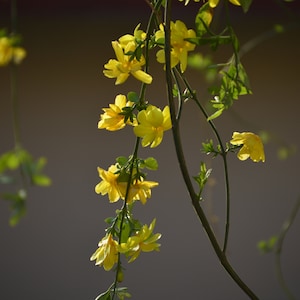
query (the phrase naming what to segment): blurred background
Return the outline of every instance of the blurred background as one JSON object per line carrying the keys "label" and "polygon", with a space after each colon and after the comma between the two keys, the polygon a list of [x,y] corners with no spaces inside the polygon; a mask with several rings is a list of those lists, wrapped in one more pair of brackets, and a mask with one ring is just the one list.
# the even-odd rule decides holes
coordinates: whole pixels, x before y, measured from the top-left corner
{"label": "blurred background", "polygon": [[[50,188],[30,187],[27,214],[14,229],[8,226],[9,210],[6,202],[0,200],[0,299],[71,300],[93,299],[108,288],[114,278],[113,272],[106,272],[88,260],[104,234],[106,217],[113,216],[121,203],[109,204],[107,198],[96,195],[93,188],[99,181],[96,166],[107,169],[118,156],[130,156],[134,140],[130,127],[115,133],[97,130],[97,124],[102,108],[113,102],[116,94],[139,90],[140,84],[132,77],[122,86],[114,86],[114,80],[103,77],[103,66],[114,54],[110,42],[127,33],[131,33],[139,22],[145,30],[150,10],[145,1],[35,1],[29,0],[18,3],[18,27],[29,55],[18,69],[18,91],[23,144],[35,157],[46,156],[49,161],[45,171],[54,181]],[[273,138],[265,145],[266,162],[256,164],[251,161],[240,162],[233,154],[229,158],[232,201],[232,222],[228,248],[229,259],[240,275],[261,299],[286,299],[276,280],[273,254],[262,255],[257,248],[257,242],[277,234],[299,196],[299,128],[299,56],[300,51],[299,28],[291,27],[288,31],[265,40],[243,56],[242,61],[250,78],[253,95],[241,97],[231,110],[215,121],[224,141],[229,141],[233,131],[267,131]],[[152,197],[145,206],[137,202],[134,212],[135,217],[148,224],[156,217],[156,232],[162,233],[160,253],[142,253],[138,260],[126,267],[124,285],[129,287],[133,299],[248,299],[221,267],[193,210],[178,168],[171,133],[167,132],[161,146],[155,149],[142,149],[141,157],[154,156],[159,162],[159,171],[148,173],[148,179],[158,181],[160,185],[154,189]],[[232,23],[242,44],[273,28],[275,24],[289,24],[299,11],[299,1],[284,4],[291,10],[284,11],[280,1],[254,1],[252,9],[245,15],[240,8],[231,5]],[[201,153],[201,143],[214,136],[192,102],[186,102],[182,118],[182,134],[191,174],[197,175],[200,161],[208,158]],[[204,205],[219,239],[223,236],[225,206],[222,161],[218,157],[210,162],[213,169],[212,178],[206,190]],[[299,234],[300,220],[299,215],[287,236],[282,255],[283,270],[291,291],[300,298],[299,276],[300,265],[299,254],[300,249]],[[9,68],[0,68],[0,154],[13,147],[12,119],[10,101]],[[161,66],[153,59],[150,71],[154,79],[146,94],[149,101],[163,108],[166,104],[164,73]],[[199,3],[192,3],[186,9],[181,2],[174,1],[174,20],[180,19],[192,26]],[[210,100],[203,74],[194,70],[189,70],[191,82],[204,104]],[[0,28],[10,27],[9,0],[0,0]],[[221,49],[212,55],[215,62],[225,62],[230,52]],[[284,160],[278,158],[279,149],[292,153]]]}

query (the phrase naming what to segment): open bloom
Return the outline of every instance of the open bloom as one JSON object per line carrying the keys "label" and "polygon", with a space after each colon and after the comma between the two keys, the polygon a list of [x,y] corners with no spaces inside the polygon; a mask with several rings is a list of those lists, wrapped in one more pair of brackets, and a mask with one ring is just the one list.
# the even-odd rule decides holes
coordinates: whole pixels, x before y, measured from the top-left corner
{"label": "open bloom", "polygon": [[113,41],[112,45],[117,59],[110,59],[104,66],[106,70],[103,71],[104,75],[109,78],[116,78],[115,84],[121,84],[125,82],[131,73],[136,79],[137,79],[149,85],[152,81],[152,76],[148,74],[142,70],[142,66],[145,64],[145,60],[142,55],[139,61],[136,58],[132,59],[130,55],[126,55],[126,53],[130,53],[136,49],[132,43],[128,43],[126,47],[123,49],[121,44],[117,41]]}
{"label": "open bloom", "polygon": [[143,43],[146,39],[147,36],[145,32],[144,31],[139,29],[140,25],[141,24],[138,24],[134,31],[134,33],[133,35],[129,34],[126,34],[119,38],[119,40],[118,40],[123,49],[124,49],[129,45],[127,44],[131,44],[131,48],[133,46],[137,47],[140,43]]}
{"label": "open bloom", "polygon": [[117,263],[118,259],[118,245],[117,241],[114,240],[111,234],[107,234],[99,243],[98,245],[98,249],[94,252],[90,259],[91,261],[96,260],[95,265],[103,266],[103,268],[107,271],[108,271],[113,268],[114,264]]}
{"label": "open bloom", "polygon": [[[178,20],[174,23],[175,22],[171,22],[170,26],[171,32],[171,36],[170,41],[172,49],[171,50],[171,68],[175,67],[179,62],[181,71],[182,72],[186,71],[187,64],[188,52],[195,50],[195,44],[190,43],[185,39],[197,37],[195,31],[191,29],[187,29],[186,25],[182,21]],[[155,34],[155,40],[158,42],[164,41],[165,36],[163,24],[160,24],[160,29]],[[163,48],[157,52],[157,61],[160,63],[165,63],[165,52]]]}
{"label": "open bloom", "polygon": [[98,194],[104,195],[108,194],[109,201],[112,202],[117,202],[120,198],[121,196],[119,191],[118,182],[117,180],[119,176],[120,175],[115,173],[119,170],[118,169],[115,165],[113,165],[109,167],[108,171],[105,170],[99,167],[97,168],[99,175],[99,177],[103,180],[95,186],[95,192]]}
{"label": "open bloom", "polygon": [[0,66],[4,66],[11,62],[12,61],[17,64],[21,63],[21,61],[25,58],[26,54],[26,51],[22,48],[13,46],[12,43],[11,39],[7,37],[0,37]]}
{"label": "open bloom", "polygon": [[245,160],[250,157],[254,162],[258,162],[260,161],[264,162],[265,160],[264,148],[261,140],[260,137],[250,132],[245,132],[241,133],[237,132],[234,132],[232,138],[233,139],[229,142],[233,145],[242,145],[242,146],[237,155],[240,160]]}
{"label": "open bloom", "polygon": [[[209,4],[211,8],[214,8],[218,5],[219,1],[220,0],[208,0]],[[235,5],[240,6],[241,4],[239,0],[230,0],[228,1]]]}
{"label": "open bloom", "polygon": [[[116,165],[111,165],[107,171],[99,167],[98,168],[99,177],[103,180],[95,186],[95,192],[98,194],[104,195],[108,194],[109,201],[112,203],[117,202],[120,198],[124,200],[126,196],[126,192],[128,183],[127,181],[120,181],[119,178],[120,175],[119,170]],[[157,182],[151,181],[141,180],[135,179],[133,183],[130,185],[129,192],[127,196],[127,203],[131,203],[139,200],[144,204],[146,203],[147,199],[151,197],[151,189],[159,185]]]}
{"label": "open bloom", "polygon": [[[146,203],[147,199],[151,197],[151,189],[157,186],[158,186],[158,182],[142,180],[135,180],[133,184],[130,187],[130,188],[127,201],[129,204],[135,201],[139,200],[144,204]],[[119,190],[121,195],[124,200],[125,198],[127,186],[127,182],[119,182]]]}
{"label": "open bloom", "polygon": [[172,126],[170,115],[169,107],[167,105],[162,112],[158,107],[149,105],[146,110],[143,110],[138,113],[137,118],[139,125],[134,127],[134,131],[135,135],[142,138],[142,146],[145,147],[149,145],[151,148],[156,147],[162,142],[163,136],[164,131],[169,130]]}
{"label": "open bloom", "polygon": [[101,129],[106,129],[110,131],[114,131],[119,130],[125,127],[126,123],[125,122],[125,116],[121,114],[124,107],[128,107],[132,106],[133,103],[127,100],[125,95],[120,94],[116,96],[114,104],[109,104],[109,108],[102,108],[105,113],[100,116],[101,120],[98,123],[98,128]]}
{"label": "open bloom", "polygon": [[153,234],[153,228],[154,230],[156,220],[154,219],[148,228],[147,224],[143,226],[140,231],[137,232],[136,235],[129,237],[126,243],[121,243],[118,248],[119,252],[124,253],[128,256],[130,256],[129,262],[133,261],[139,256],[142,251],[144,252],[159,251],[160,244],[157,243],[157,240],[159,240],[161,236],[159,233]]}

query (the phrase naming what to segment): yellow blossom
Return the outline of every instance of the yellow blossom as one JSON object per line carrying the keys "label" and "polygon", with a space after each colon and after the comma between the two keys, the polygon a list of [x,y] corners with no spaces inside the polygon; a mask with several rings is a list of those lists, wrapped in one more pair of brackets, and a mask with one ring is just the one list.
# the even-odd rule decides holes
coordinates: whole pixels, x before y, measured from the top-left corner
{"label": "yellow blossom", "polygon": [[169,130],[172,126],[170,115],[169,107],[167,105],[163,111],[153,105],[149,105],[146,110],[143,110],[138,113],[137,118],[139,125],[134,127],[134,131],[135,135],[142,138],[142,146],[145,147],[149,145],[152,148],[156,147],[162,142],[163,136],[164,131]]}
{"label": "yellow blossom", "polygon": [[[106,129],[110,131],[114,131],[119,130],[125,127],[126,123],[125,122],[125,116],[121,114],[124,107],[128,107],[132,106],[133,103],[127,100],[125,95],[120,94],[116,96],[114,104],[109,104],[109,108],[102,108],[105,113],[100,116],[101,120],[98,123],[98,128],[101,129]],[[126,122],[129,123],[131,122]]]}
{"label": "yellow blossom", "polygon": [[134,31],[134,35],[128,34],[121,36],[118,41],[124,50],[128,45],[128,44],[132,44],[131,45],[130,47],[135,46],[135,47],[140,43],[145,41],[147,36],[145,32],[144,31],[139,29],[140,25],[141,24],[138,24]]}
{"label": "yellow blossom", "polygon": [[[195,38],[196,34],[194,30],[190,29],[187,29],[186,25],[182,21],[178,20],[175,23],[173,22],[170,23],[171,35],[170,41],[171,47],[171,68],[175,67],[179,62],[180,64],[181,73],[185,71],[187,66],[187,62],[188,52],[195,50],[195,44],[190,43],[185,39],[191,38]],[[165,36],[164,29],[163,25],[161,23],[160,28],[155,34],[155,38],[156,42],[164,41]],[[160,63],[165,63],[165,52],[163,48],[157,52],[157,61]]]}
{"label": "yellow blossom", "polygon": [[104,66],[106,70],[103,71],[104,75],[109,78],[116,78],[115,84],[121,84],[126,81],[130,74],[132,75],[137,79],[149,85],[152,81],[152,77],[141,69],[145,64],[145,60],[142,55],[139,61],[135,58],[132,60],[130,55],[125,54],[135,50],[133,43],[128,43],[126,47],[123,49],[121,44],[117,41],[113,41],[112,45],[117,59],[110,59]]}
{"label": "yellow blossom", "polygon": [[113,165],[109,167],[108,172],[103,169],[99,167],[97,168],[99,175],[99,177],[103,180],[95,186],[95,192],[98,194],[104,195],[108,194],[109,201],[111,202],[115,202],[119,200],[121,196],[120,194],[117,180],[119,176],[120,175],[115,173],[119,170],[118,169],[115,165]]}
{"label": "yellow blossom", "polygon": [[[116,165],[111,165],[107,171],[99,167],[98,168],[99,177],[103,180],[95,186],[95,192],[98,194],[104,195],[108,194],[109,201],[112,203],[117,202],[120,198],[124,200],[126,196],[126,192],[128,183],[125,175],[126,181],[120,181],[120,171]],[[158,183],[153,181],[148,181],[140,179],[135,179],[133,183],[130,186],[129,192],[127,196],[127,203],[131,203],[138,200],[145,204],[147,199],[151,197],[151,188],[158,186]]]}
{"label": "yellow blossom", "polygon": [[5,37],[0,37],[0,66],[4,66],[6,65],[12,61],[17,64],[21,63],[21,61],[25,58],[26,54],[26,52],[23,48],[14,46],[13,47],[11,38]]}
{"label": "yellow blossom", "polygon": [[[139,180],[135,180],[135,181],[130,187],[130,188],[127,201],[129,204],[135,201],[139,200],[144,204],[146,203],[147,199],[151,197],[151,188],[158,186],[158,183],[153,181]],[[120,195],[121,193],[123,199],[125,199],[127,184],[126,182],[119,182],[119,187]]]}
{"label": "yellow blossom", "polygon": [[[209,4],[210,7],[213,8],[214,8],[218,5],[219,1],[220,0],[208,0]],[[239,0],[230,0],[228,1],[235,5],[240,6],[241,4]]]}
{"label": "yellow blossom", "polygon": [[96,260],[95,265],[103,266],[103,268],[107,271],[108,271],[113,268],[114,264],[117,263],[118,259],[118,245],[117,241],[114,240],[111,234],[107,234],[98,244],[98,248],[91,257],[90,259],[91,261]]}
{"label": "yellow blossom", "polygon": [[147,224],[143,226],[140,231],[137,232],[136,235],[129,237],[126,243],[122,243],[119,245],[119,249],[118,249],[120,253],[124,253],[128,256],[130,256],[129,262],[133,261],[139,256],[142,251],[144,252],[159,251],[160,244],[157,243],[157,240],[159,240],[161,236],[159,233],[153,234],[153,228],[154,230],[156,220],[154,219],[148,228]]}
{"label": "yellow blossom", "polygon": [[233,139],[229,142],[233,145],[242,145],[242,147],[239,151],[238,154],[238,158],[241,160],[245,160],[250,157],[254,162],[265,161],[265,157],[263,144],[259,136],[256,135],[250,132],[245,132],[241,133],[237,132],[234,132],[232,138]]}

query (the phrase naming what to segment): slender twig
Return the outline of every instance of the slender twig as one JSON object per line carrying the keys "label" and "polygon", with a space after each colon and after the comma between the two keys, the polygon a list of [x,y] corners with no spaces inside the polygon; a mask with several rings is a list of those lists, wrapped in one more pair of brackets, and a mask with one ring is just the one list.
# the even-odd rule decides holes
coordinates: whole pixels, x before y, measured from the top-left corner
{"label": "slender twig", "polygon": [[275,260],[276,272],[278,280],[281,286],[287,297],[291,300],[295,300],[296,299],[288,287],[284,278],[281,261],[281,255],[284,241],[288,232],[294,221],[300,208],[300,197],[299,197],[289,217],[284,223],[282,227],[281,231],[278,237],[278,239],[275,250]]}
{"label": "slender twig", "polygon": [[231,277],[246,294],[252,299],[259,299],[254,293],[242,280],[229,263],[225,254],[220,247],[213,231],[199,202],[192,183],[189,174],[186,164],[181,141],[179,127],[179,123],[176,119],[176,112],[172,94],[172,84],[171,61],[170,31],[170,26],[171,0],[166,0],[166,5],[164,18],[165,24],[165,50],[166,72],[167,92],[172,122],[172,130],[175,146],[177,157],[183,178],[192,201],[193,206],[211,243],[213,248],[221,263]]}
{"label": "slender twig", "polygon": [[[230,202],[231,204],[230,197],[230,191],[229,176],[227,158],[227,153],[224,147],[222,140],[218,131],[213,121],[212,120],[208,120],[208,122],[213,131],[220,146],[221,154],[223,162],[224,168],[225,185],[226,195],[226,214],[225,229],[223,245],[223,252],[226,253],[228,243],[230,226],[230,210],[231,212],[230,206],[231,208]],[[206,119],[208,118],[208,114],[201,103],[200,102],[196,94],[191,87],[189,83],[182,73],[180,74],[188,90],[191,97],[199,108],[203,114]]]}

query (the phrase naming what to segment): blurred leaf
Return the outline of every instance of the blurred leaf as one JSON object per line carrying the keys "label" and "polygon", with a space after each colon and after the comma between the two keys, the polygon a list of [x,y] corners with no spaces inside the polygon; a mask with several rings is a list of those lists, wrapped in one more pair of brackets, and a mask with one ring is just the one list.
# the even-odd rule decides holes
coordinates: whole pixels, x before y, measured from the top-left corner
{"label": "blurred leaf", "polygon": [[262,240],[258,242],[257,246],[260,251],[264,254],[272,252],[274,249],[278,240],[278,236],[273,236],[266,240]]}
{"label": "blurred leaf", "polygon": [[213,18],[213,11],[210,7],[208,2],[201,6],[196,16],[195,22],[197,34],[197,36],[202,36],[206,33],[209,26]]}
{"label": "blurred leaf", "polygon": [[251,5],[252,1],[253,0],[239,0],[240,3],[242,7],[244,12],[246,13],[249,9]]}
{"label": "blurred leaf", "polygon": [[21,189],[16,193],[7,193],[2,195],[3,199],[9,201],[10,203],[10,207],[11,213],[9,221],[10,226],[14,226],[17,225],[22,217],[26,212],[26,201],[25,203],[26,197],[26,191]]}
{"label": "blurred leaf", "polygon": [[47,187],[45,186],[50,186],[51,184],[51,180],[48,176],[41,174],[34,174],[32,177],[32,181],[35,185],[42,186]]}

